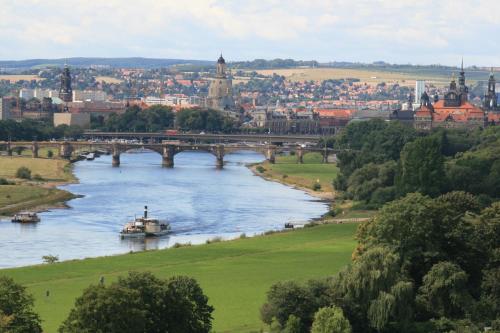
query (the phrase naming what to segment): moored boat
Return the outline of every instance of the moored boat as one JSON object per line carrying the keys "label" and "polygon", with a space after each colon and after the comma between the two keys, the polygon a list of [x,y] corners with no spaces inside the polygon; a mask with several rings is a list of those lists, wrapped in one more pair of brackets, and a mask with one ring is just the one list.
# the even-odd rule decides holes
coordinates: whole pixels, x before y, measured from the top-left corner
{"label": "moored boat", "polygon": [[15,214],[12,219],[11,221],[13,222],[24,223],[33,223],[40,222],[40,219],[36,213],[32,212],[20,212],[16,214]]}

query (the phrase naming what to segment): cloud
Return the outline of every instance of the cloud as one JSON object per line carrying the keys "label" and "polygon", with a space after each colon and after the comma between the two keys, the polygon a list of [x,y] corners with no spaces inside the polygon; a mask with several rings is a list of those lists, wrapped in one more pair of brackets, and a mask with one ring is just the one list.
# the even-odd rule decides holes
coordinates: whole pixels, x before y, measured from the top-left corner
{"label": "cloud", "polygon": [[[222,50],[232,59],[241,59],[282,57],[317,59],[323,61],[337,60],[362,61],[384,60],[401,63],[449,63],[452,58],[470,55],[480,65],[488,65],[500,51],[500,45],[491,38],[500,34],[500,1],[494,0],[457,1],[453,0],[397,0],[266,0],[182,0],[106,0],[53,0],[49,1],[31,0],[18,1],[0,0],[0,38],[4,44],[0,51],[0,59],[45,57],[94,56],[135,56],[209,59],[215,57]],[[492,65],[500,66],[500,59]]]}

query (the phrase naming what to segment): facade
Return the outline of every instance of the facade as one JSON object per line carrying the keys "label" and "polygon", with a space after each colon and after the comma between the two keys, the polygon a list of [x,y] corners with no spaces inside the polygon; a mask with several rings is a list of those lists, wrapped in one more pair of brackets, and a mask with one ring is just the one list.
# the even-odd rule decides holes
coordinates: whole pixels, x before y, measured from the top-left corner
{"label": "facade", "polygon": [[64,66],[63,72],[61,76],[61,83],[59,93],[59,98],[63,101],[67,103],[72,101],[73,94],[72,92],[70,71],[68,66]]}
{"label": "facade", "polygon": [[10,107],[11,103],[10,99],[0,97],[0,120],[6,120],[11,118],[10,115]]}
{"label": "facade", "polygon": [[222,111],[223,110],[234,110],[235,106],[233,97],[232,82],[231,78],[228,77],[226,73],[226,64],[224,59],[221,54],[217,62],[217,70],[215,78],[211,82],[209,87],[208,96],[206,102],[206,107]]}
{"label": "facade", "polygon": [[453,77],[448,90],[441,101],[436,97],[433,104],[426,91],[422,94],[420,107],[416,110],[414,118],[414,125],[416,129],[423,130],[429,130],[434,127],[455,128],[471,128],[486,127],[488,120],[486,113],[478,107],[469,102],[468,97],[468,88],[465,83],[465,74],[462,64],[458,85]]}
{"label": "facade", "polygon": [[23,99],[27,100],[31,99],[35,97],[35,93],[33,89],[28,89],[22,88],[24,89],[20,89],[19,93],[19,97]]}
{"label": "facade", "polygon": [[53,123],[55,127],[60,125],[64,125],[73,126],[71,125],[79,126],[83,128],[87,128],[90,127],[90,113],[72,113],[64,112],[62,113],[54,113]]}
{"label": "facade", "polygon": [[96,90],[74,90],[72,94],[72,99],[74,102],[91,101],[104,101],[108,100],[108,96],[107,95],[104,91]]}

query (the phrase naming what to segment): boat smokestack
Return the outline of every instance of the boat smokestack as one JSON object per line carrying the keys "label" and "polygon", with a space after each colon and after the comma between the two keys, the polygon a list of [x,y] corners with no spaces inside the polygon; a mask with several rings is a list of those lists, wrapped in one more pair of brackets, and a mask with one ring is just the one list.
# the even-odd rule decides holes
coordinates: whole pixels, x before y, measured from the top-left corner
{"label": "boat smokestack", "polygon": [[146,219],[148,214],[148,210],[147,206],[144,206],[144,218]]}

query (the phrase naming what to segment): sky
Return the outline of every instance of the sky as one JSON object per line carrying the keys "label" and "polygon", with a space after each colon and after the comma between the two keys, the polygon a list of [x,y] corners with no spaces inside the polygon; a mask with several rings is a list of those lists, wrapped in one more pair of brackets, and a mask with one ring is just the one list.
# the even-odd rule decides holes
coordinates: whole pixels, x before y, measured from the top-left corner
{"label": "sky", "polygon": [[0,0],[0,60],[11,60],[42,58],[95,57],[132,57],[215,60],[222,51],[227,61],[282,58],[302,60],[366,62],[383,61],[395,63],[459,65],[462,56],[466,65],[500,66],[500,0],[238,0],[22,0]]}

